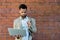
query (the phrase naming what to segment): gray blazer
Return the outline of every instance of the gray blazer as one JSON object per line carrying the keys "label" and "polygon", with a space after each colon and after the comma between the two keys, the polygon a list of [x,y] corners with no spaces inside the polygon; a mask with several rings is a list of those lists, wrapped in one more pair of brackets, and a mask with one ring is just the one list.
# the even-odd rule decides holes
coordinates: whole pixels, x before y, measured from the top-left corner
{"label": "gray blazer", "polygon": [[[36,32],[37,30],[35,20],[36,19],[28,17],[31,23],[31,28],[30,26],[29,31],[30,37],[29,35],[29,40],[32,40],[32,33]],[[13,28],[15,29],[19,29],[19,26],[22,30],[23,29],[21,23],[21,18],[20,17],[14,20]],[[15,38],[15,40],[21,40],[22,36],[20,39]]]}

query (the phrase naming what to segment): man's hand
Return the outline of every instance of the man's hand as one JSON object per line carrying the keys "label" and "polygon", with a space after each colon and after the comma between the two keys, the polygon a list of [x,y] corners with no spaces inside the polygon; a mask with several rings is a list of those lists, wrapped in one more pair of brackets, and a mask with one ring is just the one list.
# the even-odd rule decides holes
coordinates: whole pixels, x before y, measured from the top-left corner
{"label": "man's hand", "polygon": [[27,22],[29,29],[31,26],[31,22],[29,21]]}
{"label": "man's hand", "polygon": [[21,36],[22,35],[20,35],[16,35],[13,37],[17,37],[18,40]]}

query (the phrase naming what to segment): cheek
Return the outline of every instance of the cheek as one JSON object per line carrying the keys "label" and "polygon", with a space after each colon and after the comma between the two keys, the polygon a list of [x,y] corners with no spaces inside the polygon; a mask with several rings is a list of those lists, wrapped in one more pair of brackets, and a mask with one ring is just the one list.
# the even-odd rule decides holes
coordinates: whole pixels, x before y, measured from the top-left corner
{"label": "cheek", "polygon": [[19,12],[21,16],[23,14],[20,10]]}
{"label": "cheek", "polygon": [[21,13],[21,11],[18,12]]}

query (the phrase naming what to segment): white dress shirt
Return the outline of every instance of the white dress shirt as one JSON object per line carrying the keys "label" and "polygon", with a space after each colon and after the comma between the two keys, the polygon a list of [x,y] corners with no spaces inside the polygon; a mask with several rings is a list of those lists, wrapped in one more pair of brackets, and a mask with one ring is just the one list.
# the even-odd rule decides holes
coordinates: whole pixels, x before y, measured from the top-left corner
{"label": "white dress shirt", "polygon": [[26,36],[22,37],[22,40],[28,40],[29,32],[28,31],[28,27],[27,22],[29,21],[28,17],[25,18],[21,20],[21,21],[23,29],[24,30],[26,30]]}

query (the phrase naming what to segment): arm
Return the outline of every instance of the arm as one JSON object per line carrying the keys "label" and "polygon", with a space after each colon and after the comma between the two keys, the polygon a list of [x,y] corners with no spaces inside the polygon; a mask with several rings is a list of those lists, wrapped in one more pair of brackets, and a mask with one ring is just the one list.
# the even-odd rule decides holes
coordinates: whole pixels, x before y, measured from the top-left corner
{"label": "arm", "polygon": [[16,29],[17,25],[16,21],[14,20],[13,24],[13,28]]}
{"label": "arm", "polygon": [[35,19],[32,18],[31,21],[31,27],[29,28],[30,32],[31,32],[35,33],[37,30],[36,26],[36,22]]}
{"label": "arm", "polygon": [[[17,26],[17,21],[15,19],[13,23],[13,28],[16,29],[17,29],[18,25]],[[19,38],[22,36],[18,35],[13,36],[16,37],[17,39],[21,39]]]}

